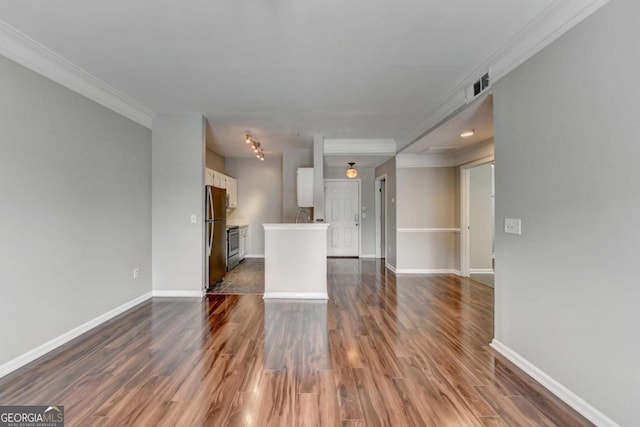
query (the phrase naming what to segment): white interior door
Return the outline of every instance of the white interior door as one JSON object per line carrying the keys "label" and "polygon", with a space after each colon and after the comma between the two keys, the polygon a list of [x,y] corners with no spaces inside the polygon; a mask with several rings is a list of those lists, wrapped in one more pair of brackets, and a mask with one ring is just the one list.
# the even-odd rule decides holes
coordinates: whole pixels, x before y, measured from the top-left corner
{"label": "white interior door", "polygon": [[359,227],[360,223],[359,208],[359,182],[352,180],[325,181],[325,221],[330,223],[328,234],[328,256],[359,256]]}

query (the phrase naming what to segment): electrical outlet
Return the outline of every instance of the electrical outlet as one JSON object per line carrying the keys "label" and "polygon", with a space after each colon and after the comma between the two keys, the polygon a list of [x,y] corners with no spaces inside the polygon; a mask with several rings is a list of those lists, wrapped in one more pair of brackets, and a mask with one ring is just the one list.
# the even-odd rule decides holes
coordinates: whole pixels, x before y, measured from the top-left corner
{"label": "electrical outlet", "polygon": [[133,271],[133,278],[139,278],[140,273],[139,268],[134,268]]}
{"label": "electrical outlet", "polygon": [[505,218],[504,223],[504,232],[508,234],[521,235],[521,220],[519,219]]}

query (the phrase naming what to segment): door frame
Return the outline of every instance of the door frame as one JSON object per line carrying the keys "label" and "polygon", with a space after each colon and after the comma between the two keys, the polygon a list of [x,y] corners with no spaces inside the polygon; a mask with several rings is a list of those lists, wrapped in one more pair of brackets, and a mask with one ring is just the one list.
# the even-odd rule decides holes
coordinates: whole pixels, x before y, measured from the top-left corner
{"label": "door frame", "polygon": [[[353,179],[348,179],[342,178],[340,179],[324,179],[324,196],[325,202],[326,198],[327,182],[357,182],[358,186],[358,215],[359,219],[358,232],[358,257],[361,258],[361,245],[362,223],[362,218],[361,189],[361,178]],[[328,218],[326,210],[326,202],[325,203],[325,210],[324,214],[325,220]]]}
{"label": "door frame", "polygon": [[[460,223],[460,272],[463,277],[470,277],[470,170],[475,167],[490,163],[495,162],[495,155],[490,155],[462,165],[460,167]],[[494,225],[496,221],[494,209]],[[496,227],[493,228],[497,231]]]}
{"label": "door frame", "polygon": [[[381,206],[382,202],[380,188],[381,190],[381,181],[385,180],[385,196],[387,194],[387,173],[375,178],[375,244],[376,246],[375,255],[377,259],[382,259],[381,236],[381,213],[382,215]],[[387,203],[386,196],[384,201],[385,237],[384,258],[387,258],[387,246],[388,229],[387,222],[388,218],[387,213]]]}

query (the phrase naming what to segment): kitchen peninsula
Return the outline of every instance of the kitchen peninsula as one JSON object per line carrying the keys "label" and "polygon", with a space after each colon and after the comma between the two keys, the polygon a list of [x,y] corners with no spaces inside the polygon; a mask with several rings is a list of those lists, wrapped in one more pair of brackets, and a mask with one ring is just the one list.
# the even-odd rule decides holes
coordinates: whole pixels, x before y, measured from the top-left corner
{"label": "kitchen peninsula", "polygon": [[265,299],[279,298],[284,299],[314,299],[327,300],[327,241],[328,223],[283,223],[279,224],[263,224],[265,232]]}

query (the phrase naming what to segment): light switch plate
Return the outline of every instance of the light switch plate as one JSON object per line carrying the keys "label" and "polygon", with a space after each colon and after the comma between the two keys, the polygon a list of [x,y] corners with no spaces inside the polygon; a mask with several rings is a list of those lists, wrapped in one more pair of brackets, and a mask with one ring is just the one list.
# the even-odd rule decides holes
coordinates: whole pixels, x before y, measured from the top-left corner
{"label": "light switch plate", "polygon": [[505,218],[504,223],[504,232],[508,234],[521,235],[521,220],[519,219]]}
{"label": "light switch plate", "polygon": [[195,214],[191,214],[190,216],[190,220],[191,224],[196,224],[197,222],[197,215]]}

